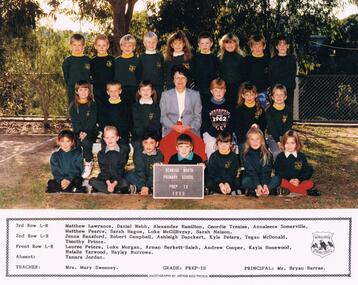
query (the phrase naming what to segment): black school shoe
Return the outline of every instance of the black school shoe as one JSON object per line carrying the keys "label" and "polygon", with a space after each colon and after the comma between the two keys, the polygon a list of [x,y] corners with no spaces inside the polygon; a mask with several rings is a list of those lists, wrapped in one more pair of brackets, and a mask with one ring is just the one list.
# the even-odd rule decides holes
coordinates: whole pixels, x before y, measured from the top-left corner
{"label": "black school shoe", "polygon": [[79,187],[74,187],[68,191],[65,192],[72,193],[88,193],[87,188],[85,186],[81,186]]}
{"label": "black school shoe", "polygon": [[251,197],[249,196],[254,197],[258,197],[256,193],[255,189],[245,189],[245,195]]}
{"label": "black school shoe", "polygon": [[310,196],[320,196],[321,194],[320,190],[313,188],[314,189],[307,190],[307,195]]}

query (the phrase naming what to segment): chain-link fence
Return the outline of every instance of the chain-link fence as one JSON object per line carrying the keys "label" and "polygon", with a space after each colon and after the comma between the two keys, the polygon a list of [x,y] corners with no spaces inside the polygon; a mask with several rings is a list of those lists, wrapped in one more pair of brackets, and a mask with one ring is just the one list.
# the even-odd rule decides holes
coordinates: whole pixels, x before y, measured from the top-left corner
{"label": "chain-link fence", "polygon": [[298,77],[297,79],[298,83],[295,91],[294,112],[294,117],[296,121],[331,123],[337,122],[346,123],[358,123],[358,75],[315,75],[313,76]]}

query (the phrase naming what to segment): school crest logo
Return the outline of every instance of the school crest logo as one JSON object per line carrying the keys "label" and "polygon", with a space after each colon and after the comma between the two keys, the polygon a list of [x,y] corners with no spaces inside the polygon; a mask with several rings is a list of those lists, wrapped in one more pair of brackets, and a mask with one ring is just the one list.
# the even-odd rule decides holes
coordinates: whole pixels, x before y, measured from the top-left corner
{"label": "school crest logo", "polygon": [[161,63],[160,62],[156,62],[156,68],[159,69],[162,67]]}
{"label": "school crest logo", "polygon": [[152,112],[151,111],[148,115],[149,120],[152,120],[154,117],[154,113]]}
{"label": "school crest logo", "polygon": [[136,68],[137,67],[133,65],[129,65],[129,71],[131,72],[135,72]]}
{"label": "school crest logo", "polygon": [[303,166],[303,165],[302,161],[298,161],[294,162],[294,168],[297,170],[301,170]]}
{"label": "school crest logo", "polygon": [[287,121],[288,116],[286,115],[285,114],[282,118],[282,122],[284,123],[288,122]]}
{"label": "school crest logo", "polygon": [[225,167],[226,169],[230,168],[232,161],[230,160],[225,163]]}
{"label": "school crest logo", "polygon": [[113,64],[112,61],[108,60],[106,63],[106,65],[108,68],[112,67]]}
{"label": "school crest logo", "polygon": [[149,166],[150,170],[153,170],[153,164],[150,164]]}
{"label": "school crest logo", "polygon": [[87,63],[85,65],[84,63],[84,67],[86,70],[90,70],[90,65],[91,64]]}
{"label": "school crest logo", "polygon": [[190,69],[190,64],[188,63],[184,63],[182,64],[184,67],[185,68],[188,70]]}
{"label": "school crest logo", "polygon": [[312,253],[321,257],[322,258],[333,253],[335,249],[334,243],[333,240],[333,233],[327,232],[314,232],[313,234],[312,232],[313,238],[313,240],[311,245],[311,249]]}

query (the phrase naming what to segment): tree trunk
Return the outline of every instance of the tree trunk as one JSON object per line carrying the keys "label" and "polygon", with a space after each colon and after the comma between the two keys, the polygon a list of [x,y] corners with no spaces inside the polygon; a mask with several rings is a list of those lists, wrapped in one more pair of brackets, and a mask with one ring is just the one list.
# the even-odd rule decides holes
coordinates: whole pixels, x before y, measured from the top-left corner
{"label": "tree trunk", "polygon": [[130,25],[130,22],[132,18],[134,6],[137,1],[138,0],[108,0],[111,5],[113,13],[114,40],[114,43],[115,53],[119,53],[120,52],[119,43],[121,37],[128,33]]}

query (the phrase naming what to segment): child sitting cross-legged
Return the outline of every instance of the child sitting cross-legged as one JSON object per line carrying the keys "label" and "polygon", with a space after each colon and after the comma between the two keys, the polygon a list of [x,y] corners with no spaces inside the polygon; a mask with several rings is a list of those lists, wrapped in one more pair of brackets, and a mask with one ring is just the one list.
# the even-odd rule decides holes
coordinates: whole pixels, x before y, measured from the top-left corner
{"label": "child sitting cross-legged", "polygon": [[129,184],[127,180],[123,178],[124,173],[124,169],[127,162],[127,153],[119,147],[118,142],[120,138],[118,132],[116,128],[112,126],[106,126],[104,129],[103,137],[105,144],[101,150],[98,154],[98,161],[100,169],[100,173],[97,178],[90,178],[89,184],[93,187],[92,192],[97,192],[97,191],[108,194],[112,193],[121,194],[129,194]]}

